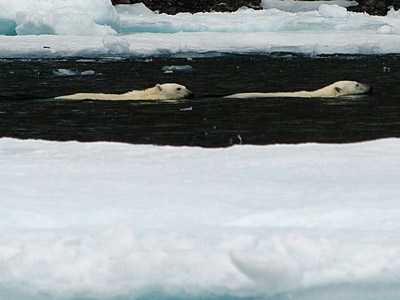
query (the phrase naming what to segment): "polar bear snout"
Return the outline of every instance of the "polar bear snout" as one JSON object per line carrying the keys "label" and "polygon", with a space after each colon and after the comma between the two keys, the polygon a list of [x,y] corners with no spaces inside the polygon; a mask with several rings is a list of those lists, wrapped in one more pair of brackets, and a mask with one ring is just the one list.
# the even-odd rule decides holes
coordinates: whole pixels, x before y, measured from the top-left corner
{"label": "polar bear snout", "polygon": [[187,99],[193,99],[194,97],[194,93],[189,90],[187,90],[187,92],[184,98]]}
{"label": "polar bear snout", "polygon": [[364,84],[364,87],[366,91],[366,94],[372,94],[373,89],[374,88],[368,85]]}
{"label": "polar bear snout", "polygon": [[358,90],[362,93],[366,94],[370,94],[372,91],[372,87],[366,84],[362,83],[357,83]]}
{"label": "polar bear snout", "polygon": [[194,97],[194,94],[188,89],[185,86],[174,83],[165,83],[163,84],[158,84],[157,83],[156,88],[162,99],[168,99],[172,100],[183,99],[189,99]]}
{"label": "polar bear snout", "polygon": [[183,86],[181,87],[179,87],[177,88],[178,92],[177,90],[177,95],[180,95],[181,93],[181,98],[184,99],[190,99],[194,98],[194,93],[185,87]]}
{"label": "polar bear snout", "polygon": [[359,94],[368,94],[368,95],[372,94],[372,87],[367,84],[362,83],[358,83],[358,88]]}

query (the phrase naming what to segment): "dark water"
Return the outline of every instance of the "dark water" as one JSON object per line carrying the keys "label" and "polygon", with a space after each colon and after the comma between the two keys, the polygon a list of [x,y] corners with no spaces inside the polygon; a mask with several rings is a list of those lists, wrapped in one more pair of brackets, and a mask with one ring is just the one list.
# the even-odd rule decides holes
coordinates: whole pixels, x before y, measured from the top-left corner
{"label": "dark water", "polygon": [[[0,59],[0,137],[7,137],[55,140],[106,141],[168,145],[182,145],[216,147],[242,143],[248,144],[295,143],[308,142],[341,143],[400,136],[400,56],[335,56],[313,57],[279,54],[264,56],[231,56],[182,58],[78,59]],[[196,98],[175,103],[147,101],[110,102],[106,101],[58,101],[50,98],[58,95],[79,92],[121,93],[129,90],[146,88],[162,82],[177,82],[185,85],[196,94]],[[221,99],[217,96],[246,91],[276,91],[313,90],[339,80],[356,80],[374,86],[374,95],[348,99],[288,99],[284,98],[236,100]],[[162,67],[171,65],[191,65],[193,70],[185,72],[164,73]],[[53,73],[59,69],[68,69],[78,73],[90,70],[96,71],[94,75],[59,76]]]}

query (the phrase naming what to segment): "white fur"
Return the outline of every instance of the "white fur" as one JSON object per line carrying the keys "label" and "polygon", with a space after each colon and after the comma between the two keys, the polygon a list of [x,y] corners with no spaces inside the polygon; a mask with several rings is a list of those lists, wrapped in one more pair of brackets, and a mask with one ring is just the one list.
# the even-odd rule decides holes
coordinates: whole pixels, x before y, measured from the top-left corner
{"label": "white fur", "polygon": [[339,81],[320,89],[313,91],[307,91],[285,92],[255,93],[238,93],[223,97],[226,98],[250,98],[273,97],[336,97],[345,96],[366,94],[371,91],[371,87],[365,84],[359,83],[355,81]]}
{"label": "white fur", "polygon": [[165,84],[158,84],[154,87],[143,90],[133,90],[129,92],[121,94],[114,94],[92,93],[80,93],[55,97],[55,99],[80,100],[90,99],[91,100],[148,100],[152,99],[157,100],[173,100],[184,99],[193,97],[193,93],[185,87],[185,86],[173,83],[167,83]]}

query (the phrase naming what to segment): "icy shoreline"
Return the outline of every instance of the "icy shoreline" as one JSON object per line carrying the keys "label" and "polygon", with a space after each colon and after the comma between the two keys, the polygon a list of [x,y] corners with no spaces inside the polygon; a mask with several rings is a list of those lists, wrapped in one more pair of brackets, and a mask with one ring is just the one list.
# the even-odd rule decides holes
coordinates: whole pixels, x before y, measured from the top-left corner
{"label": "icy shoreline", "polygon": [[[237,54],[265,54],[281,52],[312,55],[329,54],[357,54],[366,55],[397,54],[400,47],[400,35],[382,35],[372,31],[357,32],[357,36],[350,38],[348,31],[340,31],[332,32],[328,35],[320,31],[310,31],[306,32],[288,32],[238,33],[187,33],[183,32],[172,34],[145,33],[128,35],[120,37],[99,38],[95,37],[63,36],[50,36],[46,35],[30,36],[0,37],[0,58],[25,58],[90,57],[106,57],[110,56],[121,57],[174,56],[178,55],[188,57],[220,55],[224,53]],[[307,36],[308,40],[303,38]]]}
{"label": "icy shoreline", "polygon": [[18,299],[106,299],[123,298],[136,299],[160,293],[158,298],[190,299],[194,297],[261,297],[265,299],[372,299],[399,299],[400,250],[398,239],[400,225],[399,138],[344,145],[322,145],[316,144],[257,146],[238,146],[220,149],[165,147],[108,143],[51,142],[2,138],[0,142],[1,179],[3,186],[1,195],[0,298],[4,300]]}
{"label": "icy shoreline", "polygon": [[116,8],[106,6],[101,10],[104,15],[85,16],[77,2],[76,7],[68,8],[55,6],[50,9],[26,12],[16,12],[17,19],[12,20],[12,14],[6,16],[0,24],[0,33],[6,34],[13,31],[11,23],[15,22],[17,36],[0,35],[0,58],[25,57],[53,57],[76,56],[88,57],[115,56],[166,56],[183,53],[238,53],[243,54],[285,52],[312,54],[380,54],[399,53],[400,45],[400,13],[391,9],[386,17],[370,16],[366,14],[349,12],[343,7],[323,3],[309,11],[301,11],[302,7],[294,9],[299,12],[290,12],[272,8],[259,11],[247,9],[232,13],[199,13],[195,14],[181,13],[174,16],[163,14],[156,14],[142,5],[122,5]]}

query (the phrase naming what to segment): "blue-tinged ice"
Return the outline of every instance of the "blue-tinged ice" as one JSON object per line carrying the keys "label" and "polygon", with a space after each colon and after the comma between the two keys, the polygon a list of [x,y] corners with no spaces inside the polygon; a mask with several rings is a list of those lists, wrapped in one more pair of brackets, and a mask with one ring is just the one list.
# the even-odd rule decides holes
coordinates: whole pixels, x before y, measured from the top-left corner
{"label": "blue-tinged ice", "polygon": [[0,34],[10,35],[21,34],[25,35],[34,34],[87,35],[103,35],[116,34],[120,27],[120,18],[109,0],[87,0],[83,1],[77,0],[15,0],[11,2],[6,0],[0,0]]}
{"label": "blue-tinged ice", "polygon": [[192,56],[227,53],[238,53],[242,54],[257,53],[291,52],[314,55],[323,54],[378,54],[399,53],[400,45],[400,13],[392,8],[386,16],[371,16],[367,14],[349,11],[345,8],[355,3],[342,0],[311,2],[306,1],[286,1],[264,0],[262,4],[265,10],[257,10],[242,8],[232,13],[213,12],[209,13],[180,13],[175,15],[153,12],[142,4],[112,6],[110,0],[66,1],[46,0],[20,0],[12,1],[0,0],[0,57],[53,57],[74,56],[91,57],[116,56],[120,57],[135,56]]}

